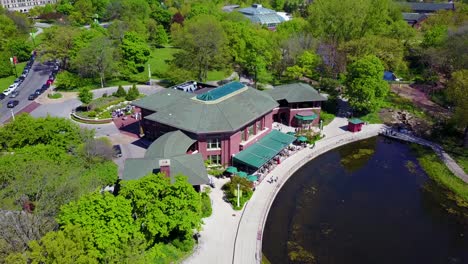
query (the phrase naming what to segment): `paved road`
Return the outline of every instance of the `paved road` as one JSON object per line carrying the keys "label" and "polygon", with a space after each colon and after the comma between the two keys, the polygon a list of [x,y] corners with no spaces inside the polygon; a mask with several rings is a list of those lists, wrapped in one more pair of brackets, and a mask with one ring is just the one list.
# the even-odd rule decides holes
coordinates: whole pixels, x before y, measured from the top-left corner
{"label": "paved road", "polygon": [[46,83],[48,77],[52,70],[53,65],[42,64],[36,61],[33,65],[28,75],[21,85],[17,89],[20,93],[17,98],[9,98],[9,96],[5,98],[1,101],[2,106],[0,108],[0,123],[3,123],[11,117],[11,113],[10,109],[6,107],[8,100],[18,100],[19,104],[13,108],[15,114],[19,112],[22,108],[27,106],[32,102],[28,100],[28,96],[34,92],[37,89],[41,88],[42,85]]}

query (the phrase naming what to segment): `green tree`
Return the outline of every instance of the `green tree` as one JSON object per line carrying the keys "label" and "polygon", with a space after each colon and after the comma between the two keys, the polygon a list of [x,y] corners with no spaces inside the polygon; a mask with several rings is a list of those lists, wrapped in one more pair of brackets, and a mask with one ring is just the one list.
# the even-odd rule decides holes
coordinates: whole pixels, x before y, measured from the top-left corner
{"label": "green tree", "polygon": [[127,32],[124,36],[121,46],[122,55],[124,67],[131,73],[136,73],[144,71],[144,65],[148,60],[150,56],[150,50],[147,44],[142,37],[137,34],[133,32]]}
{"label": "green tree", "polygon": [[73,27],[65,26],[53,26],[53,27],[45,29],[43,35],[42,33],[43,40],[42,44],[38,47],[39,51],[42,55],[42,59],[46,60],[49,59],[57,59],[61,61],[61,68],[67,70],[69,66],[69,61],[73,52],[74,52],[75,39],[79,34],[79,29]]}
{"label": "green tree", "polygon": [[127,92],[125,90],[122,85],[119,85],[117,91],[116,90],[115,95],[116,97],[125,98],[127,96]]}
{"label": "green tree", "polygon": [[[232,177],[231,181],[225,184],[222,188],[225,192],[226,193],[226,197],[233,206],[234,207],[238,209],[242,209],[243,205],[248,201],[253,194],[253,183],[244,178],[238,177],[239,176],[235,176],[233,177]],[[238,184],[241,191],[240,204],[240,208],[237,208],[237,192]]]}
{"label": "green tree", "polygon": [[132,101],[138,98],[140,94],[139,90],[138,89],[134,83],[130,89],[129,89],[127,94],[126,97],[125,97],[127,101]]}
{"label": "green tree", "polygon": [[373,55],[369,55],[357,60],[348,67],[348,72],[346,80],[346,87],[345,94],[348,99],[351,106],[359,112],[364,113],[375,111],[380,105],[385,98],[389,90],[388,84],[383,79],[384,67],[378,58]]}
{"label": "green tree", "polygon": [[34,118],[27,114],[17,115],[15,121],[9,123],[0,129],[0,148],[4,150],[10,150],[38,144],[57,146],[63,149],[68,149],[73,148],[82,143],[85,138],[92,137],[92,135],[81,130],[79,126],[67,119],[54,117]]}
{"label": "green tree", "polygon": [[179,32],[173,32],[173,40],[175,44],[181,48],[181,51],[175,54],[173,63],[180,68],[196,72],[197,81],[206,81],[208,71],[222,66],[225,62],[224,58],[226,38],[220,23],[215,17],[207,15],[202,15],[186,21],[183,29]]}
{"label": "green tree", "polygon": [[455,113],[453,117],[455,121],[457,126],[463,129],[464,133],[464,137],[463,146],[468,149],[468,85],[468,70],[464,69],[453,73],[451,78],[448,84],[448,95],[450,99],[454,102],[455,106]]}
{"label": "green tree", "polygon": [[79,100],[85,105],[88,106],[91,102],[93,100],[93,96],[94,96],[90,89],[91,88],[81,88],[78,95]]}
{"label": "green tree", "polygon": [[19,62],[23,62],[28,61],[31,55],[32,47],[31,43],[28,42],[24,39],[10,39],[6,45],[6,49],[10,52],[11,56],[16,56],[19,61]]}
{"label": "green tree", "polygon": [[62,264],[86,263],[90,264],[95,263],[99,263],[97,259],[98,253],[93,244],[91,232],[84,230],[78,226],[68,225],[62,230],[48,233],[38,241],[31,241],[29,244],[29,249],[23,253],[12,254],[6,259],[6,263],[16,263],[20,262],[27,263],[64,263]]}
{"label": "green tree", "polygon": [[317,78],[317,68],[321,61],[320,57],[316,54],[309,51],[306,51],[298,57],[297,61],[297,65],[295,65],[286,69],[286,75],[291,78],[294,79],[298,79],[305,76],[313,78]]}
{"label": "green tree", "polygon": [[97,37],[90,42],[88,46],[84,48],[79,51],[76,57],[72,62],[77,69],[81,76],[86,77],[97,77],[99,76],[102,88],[104,88],[106,77],[110,75],[115,70],[116,66],[114,55],[114,49],[112,43],[108,38],[104,37]]}
{"label": "green tree", "polygon": [[169,178],[162,174],[150,174],[138,180],[127,181],[123,182],[119,195],[130,200],[133,208],[133,214],[140,229],[150,244],[170,237],[175,238],[177,237],[184,240],[190,238],[194,228],[199,228],[201,223],[201,200],[200,196],[187,181],[185,177],[177,176],[175,181],[172,185]]}
{"label": "green tree", "polygon": [[103,194],[97,193],[83,196],[78,201],[67,204],[62,207],[57,220],[62,226],[75,225],[79,225],[85,232],[89,232],[93,235],[90,239],[99,253],[99,257],[103,262],[106,257],[111,257],[119,254],[118,249],[121,245],[126,243],[131,239],[137,228],[132,217],[132,208],[130,201],[120,196],[115,197],[111,194],[104,192]]}

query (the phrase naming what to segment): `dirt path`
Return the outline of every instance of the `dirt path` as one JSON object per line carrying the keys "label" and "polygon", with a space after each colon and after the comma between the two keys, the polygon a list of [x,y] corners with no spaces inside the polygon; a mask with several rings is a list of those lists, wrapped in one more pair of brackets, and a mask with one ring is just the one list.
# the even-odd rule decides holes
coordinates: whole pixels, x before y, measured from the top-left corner
{"label": "dirt path", "polygon": [[431,101],[427,95],[423,92],[407,84],[391,84],[391,90],[397,94],[405,98],[412,100],[415,104],[417,106],[421,108],[426,111],[433,116],[437,117],[441,116],[447,118],[451,116],[450,111]]}

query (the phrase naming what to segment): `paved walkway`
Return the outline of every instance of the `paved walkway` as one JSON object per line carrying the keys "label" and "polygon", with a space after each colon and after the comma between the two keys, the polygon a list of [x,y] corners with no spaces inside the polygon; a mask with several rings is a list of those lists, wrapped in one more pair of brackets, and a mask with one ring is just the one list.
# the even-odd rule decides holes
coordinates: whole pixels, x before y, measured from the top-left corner
{"label": "paved walkway", "polygon": [[[213,209],[213,215],[205,221],[199,242],[194,254],[184,261],[184,263],[237,263],[241,264],[254,263],[260,263],[262,258],[262,237],[264,227],[269,210],[277,194],[283,185],[294,172],[312,159],[330,150],[346,144],[375,136],[387,128],[380,124],[363,126],[362,132],[351,133],[346,130],[347,124],[347,118],[335,118],[323,131],[325,138],[317,142],[314,148],[306,148],[289,157],[276,167],[267,177],[278,176],[278,182],[270,184],[265,180],[258,186],[251,199],[244,207],[243,211],[234,211],[229,204],[222,199],[223,195],[221,187],[226,181],[215,180],[216,187],[211,194]],[[458,166],[440,147],[436,147],[435,152],[441,151],[442,158],[449,168],[454,164]],[[408,138],[399,138],[421,144],[434,144],[422,141],[422,139],[413,141]]]}
{"label": "paved walkway", "polygon": [[408,134],[395,132],[393,131],[392,133],[384,134],[385,136],[398,139],[415,143],[429,147],[433,149],[434,151],[444,163],[451,172],[466,183],[468,183],[468,175],[464,171],[449,154],[446,153],[441,146],[432,142],[413,136]]}
{"label": "paved walkway", "polygon": [[223,193],[220,188],[227,180],[221,181],[215,180],[216,187],[210,196],[213,204],[213,215],[205,221],[197,249],[194,254],[183,262],[188,263],[257,263],[261,262],[261,242],[264,224],[271,204],[280,188],[294,172],[311,159],[329,150],[348,143],[377,135],[381,128],[381,125],[374,125],[364,126],[362,132],[352,134],[342,129],[348,122],[343,118],[337,118],[324,128],[325,138],[317,143],[314,149],[306,148],[289,157],[276,167],[267,177],[273,176],[280,178],[276,184],[270,184],[264,181],[258,186],[253,196],[242,211],[234,211],[229,204],[222,199]]}

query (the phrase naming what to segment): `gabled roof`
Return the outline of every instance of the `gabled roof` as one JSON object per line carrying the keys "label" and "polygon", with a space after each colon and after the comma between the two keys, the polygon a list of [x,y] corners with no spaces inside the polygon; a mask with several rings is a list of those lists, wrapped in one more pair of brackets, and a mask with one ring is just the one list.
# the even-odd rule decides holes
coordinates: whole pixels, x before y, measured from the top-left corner
{"label": "gabled roof", "polygon": [[407,6],[413,11],[419,13],[427,13],[435,12],[441,10],[452,10],[456,9],[454,3],[431,3],[411,2],[404,2],[406,3],[401,3],[402,5]]}
{"label": "gabled roof", "polygon": [[427,16],[426,14],[414,13],[402,13],[403,17],[404,20],[410,22],[419,22],[424,19],[428,17]]}
{"label": "gabled roof", "polygon": [[288,84],[284,85],[276,86],[272,89],[265,91],[272,96],[271,97],[277,101],[281,100],[285,100],[289,103],[307,102],[314,101],[326,101],[326,98],[319,94],[314,88],[307,84],[303,83],[294,83],[292,84]]}
{"label": "gabled roof", "polygon": [[170,159],[171,182],[174,182],[175,178],[174,177],[178,175],[183,175],[188,177],[188,182],[193,185],[207,184],[209,181],[206,169],[204,165],[203,157],[200,153],[194,154],[186,154],[187,149],[196,141],[191,139],[182,132],[180,131],[176,131],[167,133],[160,137],[152,143],[145,154],[145,158],[126,159],[123,174],[123,180],[130,180],[139,179],[151,173],[159,173],[159,161],[163,159]]}
{"label": "gabled roof", "polygon": [[197,99],[197,95],[177,90],[171,89],[148,96],[133,103],[136,106],[156,112],[144,118],[146,119],[162,123],[185,131],[197,133],[210,133],[229,132],[236,131],[256,119],[266,114],[278,106],[278,103],[274,100],[268,94],[252,88],[242,85],[242,88],[220,97],[213,101],[205,101]]}
{"label": "gabled roof", "polygon": [[[201,152],[196,154],[188,154],[170,158],[170,174],[171,182],[175,182],[175,176],[182,175],[188,177],[188,182],[193,185],[209,184],[209,181]],[[134,180],[139,179],[151,173],[159,173],[159,160],[163,159],[165,158],[157,158],[151,159],[143,158],[141,159],[126,159],[123,175],[123,180]]]}
{"label": "gabled roof", "polygon": [[171,157],[175,156],[184,155],[193,143],[197,141],[190,138],[178,129],[177,131],[169,132],[161,136],[149,146],[145,154],[145,158],[167,157]]}

